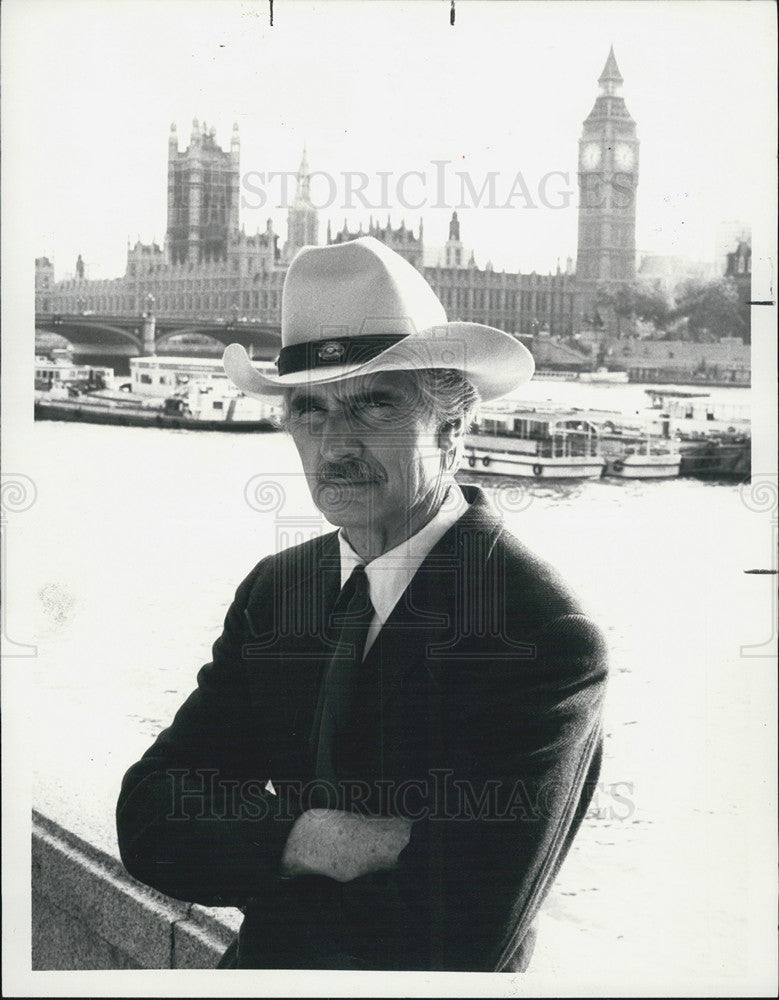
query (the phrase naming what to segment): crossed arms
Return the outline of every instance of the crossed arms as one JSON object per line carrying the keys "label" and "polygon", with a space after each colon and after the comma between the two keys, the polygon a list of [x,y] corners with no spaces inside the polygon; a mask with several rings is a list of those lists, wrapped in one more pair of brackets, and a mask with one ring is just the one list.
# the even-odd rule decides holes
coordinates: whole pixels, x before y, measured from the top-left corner
{"label": "crossed arms", "polygon": [[401,852],[409,842],[412,822],[404,817],[366,817],[338,810],[310,809],[301,814],[294,824],[285,844],[281,860],[281,874],[290,877],[319,873],[342,883],[376,872],[394,868]]}
{"label": "crossed arms", "polygon": [[[247,639],[244,614],[254,573],[239,588],[210,662],[198,675],[198,687],[178,712],[172,724],[125,776],[116,812],[121,856],[130,874],[167,894],[207,905],[244,905],[279,898],[279,881],[304,884],[320,877],[357,952],[362,947],[380,967],[493,970],[503,967],[529,926],[577,828],[599,767],[601,706],[606,662],[599,634],[587,619],[575,614],[557,616],[535,635],[536,661],[518,669],[517,664],[499,664],[455,678],[444,698],[451,736],[444,764],[456,778],[440,818],[367,817],[329,810],[289,811],[287,802],[264,787],[274,776],[268,734],[250,703],[242,648]],[[496,815],[463,817],[460,790],[465,787],[475,803],[489,801]],[[233,810],[230,795],[251,785],[255,812]]]}

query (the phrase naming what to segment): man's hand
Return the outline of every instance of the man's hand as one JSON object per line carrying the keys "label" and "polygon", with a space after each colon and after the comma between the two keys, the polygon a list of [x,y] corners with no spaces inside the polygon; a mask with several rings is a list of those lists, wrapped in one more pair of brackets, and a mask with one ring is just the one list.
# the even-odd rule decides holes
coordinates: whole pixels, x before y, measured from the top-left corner
{"label": "man's hand", "polygon": [[409,841],[412,822],[399,817],[384,817],[368,818],[338,810],[313,809],[305,812],[297,819],[287,839],[281,862],[282,875],[321,874],[342,882],[347,882],[366,874],[395,867],[400,853]]}

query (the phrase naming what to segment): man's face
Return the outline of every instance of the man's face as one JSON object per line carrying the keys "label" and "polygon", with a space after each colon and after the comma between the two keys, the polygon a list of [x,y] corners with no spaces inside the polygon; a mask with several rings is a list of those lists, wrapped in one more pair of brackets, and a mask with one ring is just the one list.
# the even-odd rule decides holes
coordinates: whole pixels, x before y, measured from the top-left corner
{"label": "man's face", "polygon": [[441,438],[434,419],[421,400],[418,384],[412,373],[399,371],[350,378],[326,385],[297,388],[290,392],[288,428],[298,450],[313,500],[331,524],[392,539],[396,544],[417,529],[427,510],[434,512],[440,499],[442,460]]}

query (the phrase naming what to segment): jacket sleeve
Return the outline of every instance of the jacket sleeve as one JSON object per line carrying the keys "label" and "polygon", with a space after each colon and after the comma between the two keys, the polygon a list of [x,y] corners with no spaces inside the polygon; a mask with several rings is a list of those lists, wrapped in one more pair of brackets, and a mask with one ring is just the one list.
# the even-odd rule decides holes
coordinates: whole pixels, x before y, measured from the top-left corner
{"label": "jacket sleeve", "polygon": [[244,610],[262,562],[240,586],[226,616],[223,632],[214,644],[212,660],[199,671],[196,689],[178,711],[172,723],[124,777],[117,806],[117,831],[121,858],[130,875],[170,896],[207,905],[241,906],[254,897],[267,896],[268,889],[276,882],[281,854],[294,818],[285,815],[282,801],[264,788],[269,778],[263,719],[252,713],[241,649],[247,640]]}
{"label": "jacket sleeve", "polygon": [[398,867],[383,878],[367,877],[344,886],[342,905],[359,936],[359,915],[372,906],[375,927],[383,927],[383,965],[393,948],[401,968],[486,971],[505,969],[528,930],[569,848],[594,791],[601,759],[601,713],[606,674],[606,653],[600,633],[583,614],[560,615],[538,633],[530,660],[486,662],[480,669],[454,673],[445,705],[447,744],[440,753],[449,766],[428,784],[437,789],[423,818],[414,823],[410,842],[400,856]]}

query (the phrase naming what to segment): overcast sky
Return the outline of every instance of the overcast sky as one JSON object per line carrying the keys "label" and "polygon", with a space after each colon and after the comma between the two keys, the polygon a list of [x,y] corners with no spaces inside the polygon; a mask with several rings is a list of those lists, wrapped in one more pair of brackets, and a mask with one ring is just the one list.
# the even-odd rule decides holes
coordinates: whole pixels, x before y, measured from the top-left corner
{"label": "overcast sky", "polygon": [[[416,226],[423,215],[426,245],[443,244],[452,208],[463,202],[458,171],[466,171],[478,192],[488,172],[495,171],[495,208],[461,207],[462,237],[482,267],[490,258],[497,268],[547,271],[576,251],[576,169],[579,132],[598,92],[597,82],[612,42],[624,81],[624,95],[641,141],[636,241],[640,252],[680,253],[701,259],[713,258],[717,223],[734,218],[753,223],[769,209],[774,150],[774,5],[767,2],[456,3],[456,26],[449,27],[449,0],[305,3],[301,0],[275,0],[273,28],[269,27],[267,0],[240,3],[181,0],[13,0],[3,4],[4,136],[23,152],[33,189],[32,203],[13,206],[24,215],[24,252],[53,257],[58,278],[71,271],[80,251],[93,278],[123,274],[127,239],[164,240],[168,130],[174,120],[185,146],[194,115],[216,127],[217,142],[228,147],[233,121],[240,123],[245,199],[240,218],[251,233],[270,216],[283,238],[287,230],[281,182],[267,182],[267,172],[296,170],[305,140],[319,204],[322,240],[327,222],[368,222],[370,208],[345,205],[344,171],[362,171],[369,179],[364,194],[372,204],[383,203],[382,172],[394,221]],[[406,209],[398,204],[400,177],[406,171],[420,171],[405,182]],[[448,180],[442,196],[438,179],[442,170]]]}

